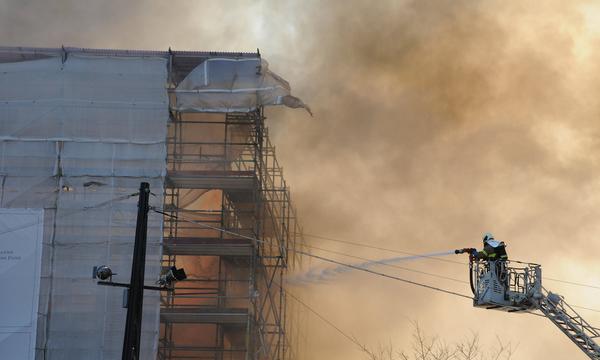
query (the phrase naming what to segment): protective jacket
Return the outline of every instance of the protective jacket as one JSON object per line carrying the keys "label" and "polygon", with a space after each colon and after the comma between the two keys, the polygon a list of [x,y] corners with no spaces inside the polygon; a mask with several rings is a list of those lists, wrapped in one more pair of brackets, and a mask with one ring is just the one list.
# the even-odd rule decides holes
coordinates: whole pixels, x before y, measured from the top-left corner
{"label": "protective jacket", "polygon": [[504,242],[494,240],[490,240],[485,242],[483,250],[476,253],[474,256],[477,260],[508,260],[508,257],[506,251]]}

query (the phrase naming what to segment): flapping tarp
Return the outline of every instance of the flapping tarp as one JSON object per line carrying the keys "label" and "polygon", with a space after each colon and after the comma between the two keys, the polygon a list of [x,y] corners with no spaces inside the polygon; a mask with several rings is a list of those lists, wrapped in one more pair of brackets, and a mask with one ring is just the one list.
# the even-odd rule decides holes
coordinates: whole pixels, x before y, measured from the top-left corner
{"label": "flapping tarp", "polygon": [[270,105],[283,105],[293,108],[305,108],[310,114],[310,109],[299,98],[292,96],[289,83],[279,76],[269,70],[267,61],[260,58],[211,58],[206,60],[190,72],[184,80],[180,82],[175,91],[176,99],[174,108],[179,111],[194,112],[245,112],[252,111],[261,106]]}

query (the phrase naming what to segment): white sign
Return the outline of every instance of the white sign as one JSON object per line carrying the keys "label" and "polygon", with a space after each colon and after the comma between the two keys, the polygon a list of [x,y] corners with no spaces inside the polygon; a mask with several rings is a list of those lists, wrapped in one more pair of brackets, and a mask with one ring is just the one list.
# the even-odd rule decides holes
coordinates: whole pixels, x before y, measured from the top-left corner
{"label": "white sign", "polygon": [[1,359],[28,360],[33,360],[35,356],[36,336],[42,250],[43,228],[43,209],[0,209],[0,355]]}

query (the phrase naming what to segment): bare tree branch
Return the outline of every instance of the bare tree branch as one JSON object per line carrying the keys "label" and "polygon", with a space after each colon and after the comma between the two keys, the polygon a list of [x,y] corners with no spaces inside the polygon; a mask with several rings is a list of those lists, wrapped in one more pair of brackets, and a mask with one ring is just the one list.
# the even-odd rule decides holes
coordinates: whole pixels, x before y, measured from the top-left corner
{"label": "bare tree branch", "polygon": [[[423,332],[418,323],[413,322],[413,340],[411,352],[399,351],[395,350],[390,340],[386,345],[380,344],[377,349],[372,349],[364,345],[360,345],[361,349],[368,360],[510,360],[515,350],[510,343],[504,343],[498,336],[496,337],[497,343],[495,347],[483,351],[478,334],[473,333],[470,337],[460,342],[453,344],[448,344],[441,340],[435,336],[428,336]],[[361,344],[357,340],[356,344]]]}

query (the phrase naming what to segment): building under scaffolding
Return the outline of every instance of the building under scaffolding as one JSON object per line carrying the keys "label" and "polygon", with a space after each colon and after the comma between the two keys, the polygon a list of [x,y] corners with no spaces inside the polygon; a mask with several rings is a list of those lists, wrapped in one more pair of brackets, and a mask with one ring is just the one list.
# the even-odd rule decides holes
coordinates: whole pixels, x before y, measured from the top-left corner
{"label": "building under scaffolding", "polygon": [[[136,207],[134,194],[141,181],[149,181],[153,195],[150,206],[162,213],[150,215],[146,282],[152,284],[167,267],[184,267],[189,279],[177,283],[173,292],[145,293],[141,358],[176,359],[297,359],[296,314],[287,303],[284,288],[286,273],[300,261],[293,250],[302,243],[301,232],[287,186],[265,126],[264,106],[306,107],[300,100],[290,95],[289,84],[268,69],[258,53],[167,52],[77,49],[0,48],[0,173],[1,185],[0,206],[11,220],[0,222],[0,255],[22,253],[29,259],[39,255],[41,261],[19,265],[21,260],[0,261],[0,280],[10,285],[31,282],[32,291],[0,297],[1,314],[24,313],[0,325],[0,351],[5,354],[25,354],[24,359],[112,359],[120,357],[125,319],[120,289],[99,287],[91,278],[92,266],[106,264],[127,280],[131,265]],[[17,308],[18,298],[33,297],[30,310]],[[32,245],[30,250],[14,245],[20,236]],[[24,230],[33,226],[39,230],[39,240]],[[15,266],[34,268],[17,277]],[[17,209],[44,209],[39,212],[19,213]],[[27,328],[27,337],[19,336]]]}

